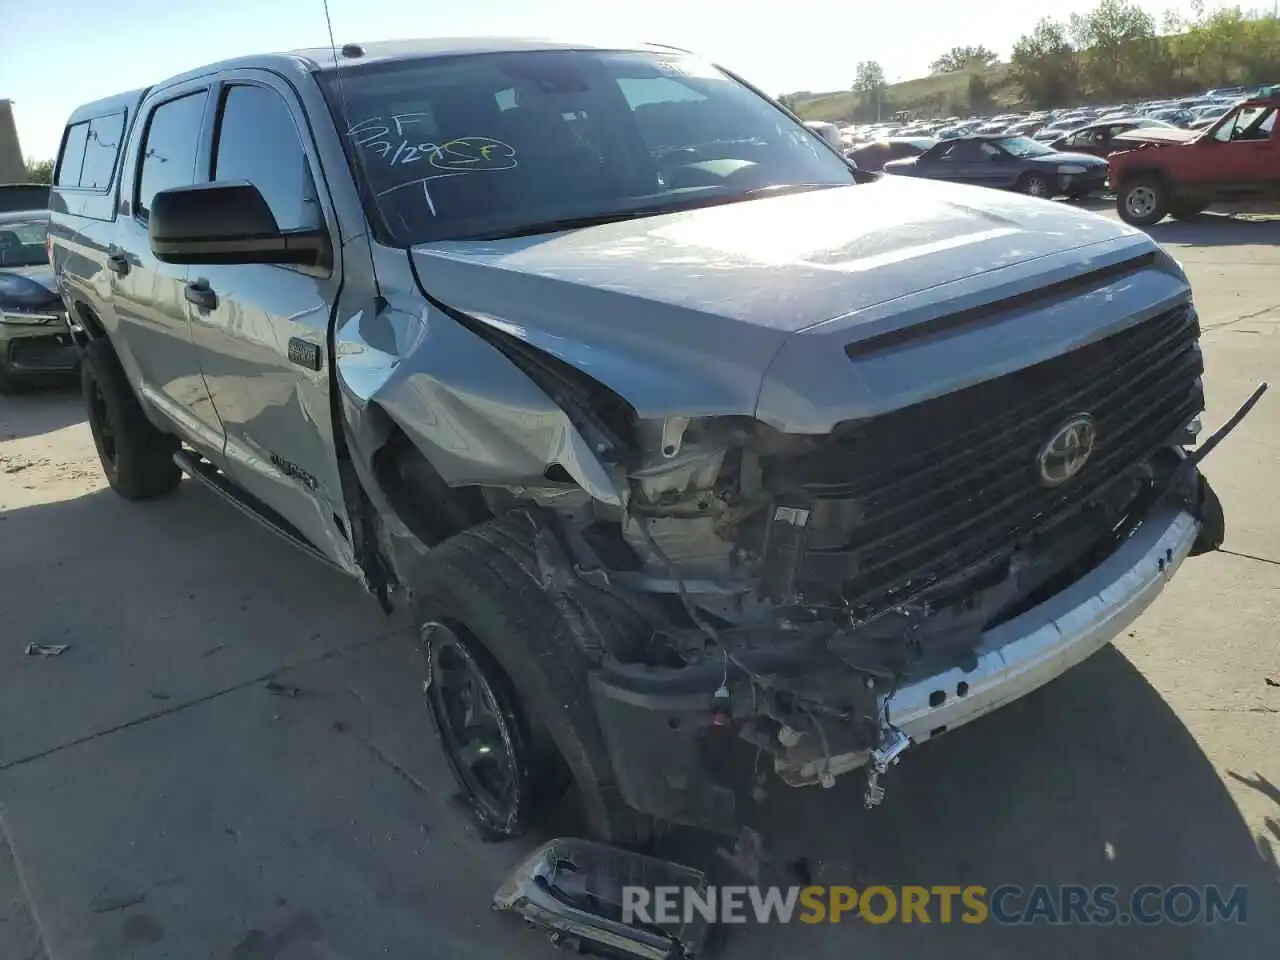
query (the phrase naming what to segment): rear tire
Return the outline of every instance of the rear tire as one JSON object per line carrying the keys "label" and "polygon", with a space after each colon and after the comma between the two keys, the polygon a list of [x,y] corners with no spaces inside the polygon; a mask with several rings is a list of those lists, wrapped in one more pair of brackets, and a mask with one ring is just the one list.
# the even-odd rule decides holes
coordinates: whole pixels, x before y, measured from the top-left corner
{"label": "rear tire", "polygon": [[1131,225],[1142,227],[1152,226],[1164,218],[1169,211],[1169,198],[1167,188],[1160,178],[1153,176],[1140,176],[1124,183],[1117,192],[1117,211],[1122,220]]}
{"label": "rear tire", "polygon": [[[654,835],[655,821],[625,804],[616,788],[611,760],[592,705],[588,677],[604,650],[650,636],[648,628],[585,583],[570,599],[545,589],[533,541],[538,528],[531,514],[517,513],[493,519],[455,536],[429,552],[415,579],[413,610],[427,664],[426,703],[448,763],[466,803],[481,827],[496,836],[516,837],[543,820],[571,783],[577,786],[588,833],[593,839],[633,848],[646,846]],[[485,720],[511,770],[513,788],[497,799],[467,767],[478,754],[489,757],[498,751],[469,749],[460,734],[459,711],[450,712],[442,687],[459,666],[478,673],[492,720]],[[565,601],[578,613],[587,610],[591,616],[569,619],[559,601]]]}
{"label": "rear tire", "polygon": [[129,500],[147,500],[159,498],[175,492],[181,480],[181,471],[172,459],[179,446],[177,438],[157,430],[147,419],[109,342],[97,338],[88,342],[81,365],[81,385],[87,408],[89,425],[108,483],[115,492]]}

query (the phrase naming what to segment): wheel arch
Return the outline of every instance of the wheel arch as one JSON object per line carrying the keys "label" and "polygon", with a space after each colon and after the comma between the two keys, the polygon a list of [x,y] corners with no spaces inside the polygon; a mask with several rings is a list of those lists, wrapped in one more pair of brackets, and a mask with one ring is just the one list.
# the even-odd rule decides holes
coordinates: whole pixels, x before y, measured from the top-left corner
{"label": "wheel arch", "polygon": [[1156,164],[1143,164],[1138,166],[1126,167],[1121,174],[1118,183],[1112,185],[1113,189],[1117,189],[1137,179],[1150,177],[1159,180],[1166,189],[1170,188],[1171,184],[1167,173],[1164,168]]}
{"label": "wheel arch", "polygon": [[386,410],[372,403],[376,410],[373,415],[383,420],[385,440],[369,457],[370,473],[385,503],[407,530],[425,546],[430,548],[459,533],[491,518],[492,514],[479,488],[475,486],[450,486],[428,457]]}

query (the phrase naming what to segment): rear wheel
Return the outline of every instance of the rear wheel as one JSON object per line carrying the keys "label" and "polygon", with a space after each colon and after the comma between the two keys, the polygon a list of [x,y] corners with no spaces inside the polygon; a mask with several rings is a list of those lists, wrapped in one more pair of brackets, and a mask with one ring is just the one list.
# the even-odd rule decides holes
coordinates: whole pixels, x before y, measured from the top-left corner
{"label": "rear wheel", "polygon": [[1117,194],[1117,210],[1122,220],[1132,225],[1144,227],[1154,225],[1164,218],[1169,211],[1169,200],[1167,188],[1158,177],[1145,176],[1136,178],[1123,184]]}
{"label": "rear wheel", "polygon": [[87,343],[81,366],[81,385],[87,409],[89,427],[108,482],[114,491],[129,500],[155,499],[172,493],[180,483],[182,473],[172,458],[180,445],[177,439],[158,430],[147,420],[109,343],[103,340],[92,340]]}

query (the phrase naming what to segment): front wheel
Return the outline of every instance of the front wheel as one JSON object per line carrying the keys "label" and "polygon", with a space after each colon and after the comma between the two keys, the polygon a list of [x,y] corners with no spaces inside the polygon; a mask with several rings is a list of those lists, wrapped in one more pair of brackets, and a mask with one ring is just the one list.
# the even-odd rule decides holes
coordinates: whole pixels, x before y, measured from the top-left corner
{"label": "front wheel", "polygon": [[1029,196],[1049,199],[1052,195],[1052,188],[1048,178],[1042,174],[1031,173],[1024,176],[1019,184],[1019,191]]}
{"label": "front wheel", "polygon": [[1117,211],[1122,220],[1132,225],[1142,227],[1152,226],[1162,220],[1169,211],[1169,200],[1167,188],[1158,177],[1138,177],[1122,185],[1117,194]]}
{"label": "front wheel", "polygon": [[425,703],[448,765],[477,823],[493,836],[517,836],[546,818],[573,785],[591,838],[625,846],[642,847],[652,838],[655,822],[622,802],[589,690],[589,676],[604,649],[619,650],[648,641],[653,631],[584,584],[566,606],[579,612],[572,617],[545,584],[535,544],[539,528],[532,514],[517,513],[485,522],[445,541],[426,556],[415,580],[413,606],[426,662]]}

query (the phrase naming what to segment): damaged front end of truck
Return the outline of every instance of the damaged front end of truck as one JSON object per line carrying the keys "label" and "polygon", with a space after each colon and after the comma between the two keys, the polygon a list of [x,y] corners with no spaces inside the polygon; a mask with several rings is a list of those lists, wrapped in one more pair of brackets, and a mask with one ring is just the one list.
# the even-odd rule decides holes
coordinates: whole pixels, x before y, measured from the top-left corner
{"label": "damaged front end of truck", "polygon": [[[716,229],[658,220],[616,225],[542,241],[429,247],[410,251],[413,285],[428,302],[389,295],[382,317],[359,316],[337,330],[337,373],[347,401],[347,429],[383,525],[383,541],[431,547],[474,525],[514,516],[530,535],[533,574],[582,665],[545,682],[551,712],[572,701],[577,729],[550,731],[578,778],[605,784],[631,809],[656,820],[738,836],[770,783],[830,787],[840,775],[863,770],[867,807],[885,798],[885,773],[905,751],[1032,691],[1105,645],[1145,609],[1184,559],[1222,544],[1224,515],[1193,454],[1205,401],[1198,318],[1182,270],[1148,240],[1096,218],[1000,198],[985,215],[914,194],[882,185],[781,200],[772,215],[812,224],[817,202],[851,205],[841,223],[885,223],[891,209],[905,222],[892,229],[849,228],[785,259],[757,255],[744,272],[756,285],[745,291],[728,268],[755,239],[731,218],[761,216],[756,204],[701,213]],[[1079,247],[1007,225],[1034,213],[1084,237]],[[676,268],[675,283],[638,269],[660,250]],[[414,506],[433,498],[445,525],[414,521]],[[983,272],[1014,235],[1024,257]],[[389,564],[403,584],[419,550]],[[503,637],[494,642],[539,649],[539,637]],[[873,266],[876,283],[850,283],[849,272]],[[913,217],[936,238],[912,246]],[[803,314],[781,325],[784,307]]]}

